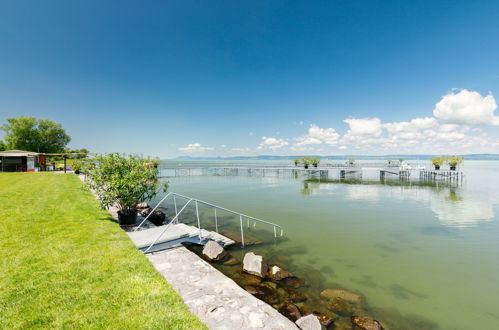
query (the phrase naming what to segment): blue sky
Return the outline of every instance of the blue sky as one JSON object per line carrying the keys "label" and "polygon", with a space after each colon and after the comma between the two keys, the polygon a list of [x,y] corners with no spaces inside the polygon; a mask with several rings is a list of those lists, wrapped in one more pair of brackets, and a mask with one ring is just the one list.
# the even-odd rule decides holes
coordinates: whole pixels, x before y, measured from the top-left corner
{"label": "blue sky", "polygon": [[495,98],[499,93],[499,2],[493,1],[117,1],[113,3],[100,1],[2,1],[0,7],[0,119],[21,115],[48,118],[61,123],[72,137],[71,147],[85,147],[98,152],[122,151],[167,157],[182,155],[209,156],[272,154],[350,154],[499,152],[499,115]]}

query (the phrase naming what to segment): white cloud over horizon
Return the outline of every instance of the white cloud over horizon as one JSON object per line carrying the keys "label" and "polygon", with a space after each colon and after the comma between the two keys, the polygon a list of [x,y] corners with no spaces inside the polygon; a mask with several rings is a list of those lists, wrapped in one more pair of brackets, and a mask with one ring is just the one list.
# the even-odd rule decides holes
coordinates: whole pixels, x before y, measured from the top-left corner
{"label": "white cloud over horizon", "polygon": [[[236,146],[226,149],[236,154],[229,155],[255,155],[266,150],[276,154],[297,154],[298,152],[308,154],[343,154],[347,153],[382,154],[395,153],[418,154],[435,154],[450,153],[454,154],[475,153],[499,153],[499,134],[488,134],[485,128],[499,126],[499,116],[495,115],[497,105],[492,92],[483,97],[479,92],[463,89],[454,89],[442,97],[435,105],[432,116],[408,119],[407,121],[389,122],[384,122],[378,117],[359,118],[351,117],[344,119],[343,123],[347,124],[346,131],[342,136],[334,127],[321,127],[316,124],[311,124],[304,135],[281,138],[263,136],[257,146],[253,147],[243,146]],[[198,142],[178,149],[185,152],[202,152],[214,149],[209,147],[204,147]]]}
{"label": "white cloud over horizon", "polygon": [[262,141],[257,148],[257,150],[262,150],[267,148],[271,150],[279,149],[280,148],[288,145],[289,144],[286,140],[270,137],[264,137],[266,136],[262,137]]}
{"label": "white cloud over horizon", "polygon": [[191,143],[193,144],[189,144],[185,147],[182,147],[178,148],[178,150],[183,152],[190,153],[196,153],[201,152],[214,150],[214,148],[212,147],[205,147],[203,146],[199,143]]}

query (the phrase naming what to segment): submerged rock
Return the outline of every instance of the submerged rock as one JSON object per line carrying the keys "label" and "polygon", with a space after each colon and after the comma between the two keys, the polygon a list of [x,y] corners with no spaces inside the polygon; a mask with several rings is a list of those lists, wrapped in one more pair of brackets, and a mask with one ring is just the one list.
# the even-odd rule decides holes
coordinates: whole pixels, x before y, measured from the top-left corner
{"label": "submerged rock", "polygon": [[243,271],[263,278],[267,272],[268,268],[268,265],[261,255],[256,255],[252,252],[250,252],[245,254],[243,261]]}
{"label": "submerged rock", "polygon": [[301,318],[302,316],[300,311],[298,307],[295,305],[291,303],[287,302],[285,302],[282,307],[279,308],[278,311],[289,319],[293,321],[294,322]]}
{"label": "submerged rock", "polygon": [[324,330],[327,328],[323,325],[322,325],[318,318],[314,315],[313,314],[309,314],[309,315],[302,317],[295,322],[301,330]]}
{"label": "submerged rock", "polygon": [[347,301],[348,302],[354,304],[361,304],[362,302],[362,296],[358,294],[346,290],[336,289],[324,289],[320,294],[321,298],[328,300],[331,300],[335,298],[340,298]]}
{"label": "submerged rock", "polygon": [[302,293],[291,289],[287,289],[286,292],[288,294],[289,298],[292,302],[302,302],[307,300],[307,296],[306,295]]}
{"label": "submerged rock", "polygon": [[332,322],[338,318],[338,316],[334,314],[333,315],[329,315],[322,313],[317,312],[313,312],[313,316],[314,314],[323,326],[328,327]]}
{"label": "submerged rock", "polygon": [[341,318],[336,319],[334,322],[334,329],[337,330],[352,330],[353,328],[350,318],[341,317]]}
{"label": "submerged rock", "polygon": [[228,258],[226,261],[225,260],[223,264],[227,266],[232,266],[239,265],[241,262],[235,258],[233,257]]}
{"label": "submerged rock", "polygon": [[296,277],[290,277],[286,278],[279,282],[284,286],[282,287],[285,287],[295,289],[297,289],[306,285],[305,281],[303,279]]}
{"label": "submerged rock", "polygon": [[341,298],[334,298],[330,300],[329,300],[326,307],[330,310],[341,315],[346,316],[350,316],[353,314],[354,310],[354,306],[347,301]]}
{"label": "submerged rock", "polygon": [[279,302],[279,300],[278,295],[277,295],[275,290],[268,286],[263,284],[258,284],[260,285],[243,285],[242,288],[259,299],[260,299],[270,304],[275,304]]}
{"label": "submerged rock", "polygon": [[213,241],[209,241],[204,247],[202,253],[205,258],[211,261],[219,261],[224,259],[227,255],[227,253],[222,246],[220,246],[217,242]]}
{"label": "submerged rock", "polygon": [[159,210],[155,210],[153,213],[151,208],[146,208],[139,211],[139,215],[145,218],[145,217],[149,216],[148,220],[157,226],[163,225],[164,220],[166,219],[166,215],[163,211]]}
{"label": "submerged rock", "polygon": [[383,330],[383,328],[381,324],[376,320],[367,317],[357,316],[352,316],[351,319],[352,324],[354,330]]}
{"label": "submerged rock", "polygon": [[291,273],[286,271],[282,269],[276,265],[272,265],[274,266],[271,266],[267,275],[270,278],[277,281],[287,278],[294,276]]}

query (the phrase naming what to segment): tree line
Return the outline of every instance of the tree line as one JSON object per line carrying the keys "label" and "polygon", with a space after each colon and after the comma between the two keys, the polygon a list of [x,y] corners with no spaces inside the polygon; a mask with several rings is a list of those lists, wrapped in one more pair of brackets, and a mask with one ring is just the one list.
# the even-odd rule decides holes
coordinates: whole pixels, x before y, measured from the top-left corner
{"label": "tree line", "polygon": [[22,116],[12,118],[7,118],[4,124],[0,125],[0,129],[4,131],[4,141],[0,140],[0,151],[9,150],[22,150],[40,153],[86,153],[90,152],[86,148],[78,149],[69,149],[67,146],[71,139],[61,124],[48,119],[39,119],[34,117]]}

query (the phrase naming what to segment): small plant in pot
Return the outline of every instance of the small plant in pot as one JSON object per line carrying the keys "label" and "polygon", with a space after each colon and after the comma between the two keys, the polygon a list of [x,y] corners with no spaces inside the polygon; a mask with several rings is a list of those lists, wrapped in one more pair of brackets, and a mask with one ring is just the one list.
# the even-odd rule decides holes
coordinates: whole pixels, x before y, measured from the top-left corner
{"label": "small plant in pot", "polygon": [[457,166],[457,165],[461,164],[464,160],[464,157],[456,156],[451,156],[447,159],[448,165],[449,163],[450,169],[451,171],[455,171]]}
{"label": "small plant in pot", "polygon": [[431,159],[431,161],[435,168],[435,170],[440,170],[441,165],[445,162],[445,159],[441,157],[435,157]]}
{"label": "small plant in pot", "polygon": [[320,163],[320,158],[311,158],[310,161],[312,165],[316,168],[317,168],[319,163]]}
{"label": "small plant in pot", "polygon": [[311,161],[309,157],[303,157],[301,161],[301,162],[304,166],[305,169],[308,169],[310,164],[311,164]]}
{"label": "small plant in pot", "polygon": [[103,208],[108,208],[114,206],[118,208],[118,221],[120,225],[125,226],[135,225],[137,217],[136,205],[141,202],[152,199],[156,196],[157,191],[161,188],[166,192],[167,185],[159,182],[159,173],[157,169],[153,167],[144,165],[151,162],[149,158],[143,158],[136,155],[131,155],[116,153],[113,153],[102,156],[96,157],[94,165],[86,168],[87,179],[86,182],[87,186],[95,192]]}
{"label": "small plant in pot", "polygon": [[296,167],[297,165],[298,167],[299,162],[300,164],[301,159],[299,158],[295,159],[293,161]]}
{"label": "small plant in pot", "polygon": [[74,170],[74,173],[78,175],[78,174],[82,173],[83,167],[84,165],[82,160],[80,159],[75,159],[72,165],[72,169]]}
{"label": "small plant in pot", "polygon": [[348,164],[346,165],[353,166],[355,165],[355,159],[351,158],[349,159],[348,159],[346,163]]}

